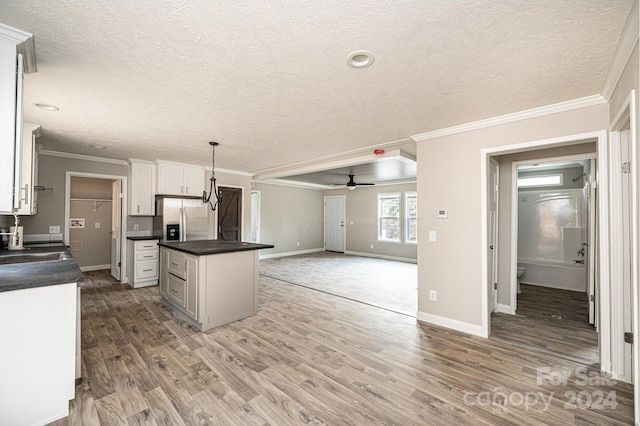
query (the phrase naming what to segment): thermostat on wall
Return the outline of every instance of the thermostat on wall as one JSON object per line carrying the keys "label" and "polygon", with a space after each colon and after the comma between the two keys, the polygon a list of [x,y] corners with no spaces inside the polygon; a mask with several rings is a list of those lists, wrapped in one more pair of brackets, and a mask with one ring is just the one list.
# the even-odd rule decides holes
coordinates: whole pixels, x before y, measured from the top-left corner
{"label": "thermostat on wall", "polygon": [[440,209],[442,210],[437,210],[437,218],[447,218],[448,216],[448,211],[445,209]]}

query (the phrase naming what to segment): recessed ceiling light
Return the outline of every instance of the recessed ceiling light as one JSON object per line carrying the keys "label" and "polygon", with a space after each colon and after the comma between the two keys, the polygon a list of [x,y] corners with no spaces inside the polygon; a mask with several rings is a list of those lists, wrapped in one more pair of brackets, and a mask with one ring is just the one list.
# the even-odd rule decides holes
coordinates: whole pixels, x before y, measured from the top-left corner
{"label": "recessed ceiling light", "polygon": [[39,108],[49,111],[59,111],[60,109],[60,108],[54,105],[42,103],[34,103],[33,105]]}
{"label": "recessed ceiling light", "polygon": [[90,146],[96,149],[106,149],[106,147],[104,146],[91,144]]}
{"label": "recessed ceiling light", "polygon": [[362,50],[364,51],[358,51],[351,53],[348,57],[347,62],[349,66],[356,68],[364,68],[370,66],[374,61],[374,56],[370,52]]}

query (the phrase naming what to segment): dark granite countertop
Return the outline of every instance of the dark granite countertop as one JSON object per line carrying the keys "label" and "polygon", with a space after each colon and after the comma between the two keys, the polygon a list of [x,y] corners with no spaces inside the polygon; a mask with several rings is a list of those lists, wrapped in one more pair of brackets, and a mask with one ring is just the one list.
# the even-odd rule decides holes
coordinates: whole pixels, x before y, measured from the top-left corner
{"label": "dark granite countertop", "polygon": [[4,262],[9,256],[22,256],[32,254],[58,253],[62,252],[65,253],[66,260],[30,262],[20,263],[8,263],[0,264],[0,292],[25,289],[84,281],[84,275],[71,255],[67,247],[63,245],[55,247],[35,247],[12,251],[8,250],[0,250],[0,261]]}
{"label": "dark granite countertop", "polygon": [[217,240],[196,240],[192,241],[170,241],[160,241],[159,245],[165,247],[197,256],[210,255],[224,253],[274,248],[274,245],[244,242]]}
{"label": "dark granite countertop", "polygon": [[159,236],[127,236],[128,241],[129,240],[136,241],[157,240],[159,240],[163,237]]}

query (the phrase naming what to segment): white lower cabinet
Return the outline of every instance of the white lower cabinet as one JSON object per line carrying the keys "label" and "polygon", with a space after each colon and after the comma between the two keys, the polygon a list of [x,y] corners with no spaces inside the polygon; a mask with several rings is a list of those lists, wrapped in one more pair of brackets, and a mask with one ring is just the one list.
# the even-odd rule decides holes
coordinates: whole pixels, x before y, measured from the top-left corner
{"label": "white lower cabinet", "polygon": [[176,306],[184,313],[194,320],[198,321],[198,311],[197,307],[198,295],[198,257],[181,252],[164,248],[160,248],[160,257],[163,264],[161,267],[160,282],[160,292],[162,297]]}
{"label": "white lower cabinet", "polygon": [[0,336],[2,336],[2,347],[0,354],[0,425],[45,425],[67,416],[69,412],[69,401],[75,399],[76,361],[78,357],[77,349],[78,309],[78,291],[76,282],[42,287],[0,292]]}
{"label": "white lower cabinet", "polygon": [[127,275],[129,283],[135,288],[157,285],[159,278],[159,263],[158,238],[151,240],[128,240],[128,248]]}

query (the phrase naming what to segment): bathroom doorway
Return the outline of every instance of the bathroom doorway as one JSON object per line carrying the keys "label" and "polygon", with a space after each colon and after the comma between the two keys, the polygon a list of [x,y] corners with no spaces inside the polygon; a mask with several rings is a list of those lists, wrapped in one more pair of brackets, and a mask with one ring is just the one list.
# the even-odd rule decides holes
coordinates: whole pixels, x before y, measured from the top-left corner
{"label": "bathroom doorway", "polygon": [[[517,210],[513,216],[517,223],[517,243],[516,247],[517,269],[517,281],[514,289],[516,294],[522,294],[517,284],[525,284],[585,293],[587,299],[594,299],[595,267],[593,260],[595,251],[595,156],[588,156],[581,158],[570,158],[559,161],[534,160],[514,163],[516,170],[517,203],[513,203]],[[589,322],[594,325],[595,312],[592,305],[587,307]],[[516,311],[519,303],[516,297]]]}
{"label": "bathroom doorway", "polygon": [[537,346],[542,350],[589,365],[598,363],[598,337],[595,325],[595,316],[598,300],[595,291],[596,274],[595,267],[596,240],[595,153],[560,158],[528,160],[514,162],[514,205],[513,217],[517,239],[514,256],[517,260],[516,279],[511,288],[515,295],[514,307],[515,317],[499,319],[496,325],[499,330],[500,322],[513,320],[512,327],[516,327],[525,320],[529,326],[508,337],[512,340]]}
{"label": "bathroom doorway", "polygon": [[[565,188],[556,181],[557,189],[571,189],[574,198],[579,200],[587,192],[585,174],[590,174],[589,168],[595,172],[596,151],[601,149],[606,133],[593,133],[593,138],[568,139],[533,142],[514,146],[508,150],[487,155],[487,177],[485,189],[490,186],[489,172],[490,160],[496,160],[499,164],[498,283],[498,298],[495,313],[486,319],[489,326],[488,334],[511,343],[537,347],[542,352],[587,364],[599,363],[601,353],[598,349],[600,336],[594,326],[589,324],[589,301],[586,269],[596,265],[594,255],[598,246],[588,240],[596,235],[597,229],[585,236],[588,222],[595,224],[595,220],[589,218],[590,210],[582,206],[579,212],[580,223],[574,222],[575,226],[566,225],[558,229],[558,220],[548,220],[557,228],[547,227],[544,234],[538,229],[533,236],[549,237],[553,234],[560,242],[564,233],[566,247],[562,245],[550,247],[548,241],[530,242],[528,249],[535,244],[556,254],[556,258],[569,263],[575,270],[565,269],[562,273],[583,271],[577,289],[568,290],[532,285],[525,290],[530,300],[519,298],[517,291],[518,257],[522,261],[522,242],[518,248],[518,204],[524,202],[518,193],[518,167],[526,164],[538,171],[529,170],[530,175],[547,175],[560,174],[552,171],[571,164],[548,164],[546,171],[540,166],[545,163],[572,163],[576,170],[564,170],[562,178],[575,187]],[[526,200],[537,204],[538,198],[543,197],[541,187],[530,185]],[[542,263],[538,258],[545,258],[530,249],[530,256]],[[529,278],[535,278],[537,265],[534,261]],[[569,242],[578,240],[575,250],[569,250]],[[489,248],[490,228],[487,224],[486,243]],[[547,279],[543,274],[543,282],[530,280],[534,284],[544,284]],[[490,207],[488,196],[486,206],[488,220]],[[550,210],[545,208],[542,213],[550,217]],[[557,291],[563,293],[564,297],[551,294]],[[594,308],[597,300],[598,294],[594,294]],[[577,315],[578,326],[572,324]],[[487,295],[491,294],[487,280]],[[554,265],[552,257],[547,263]],[[487,261],[490,254],[487,248]]]}

